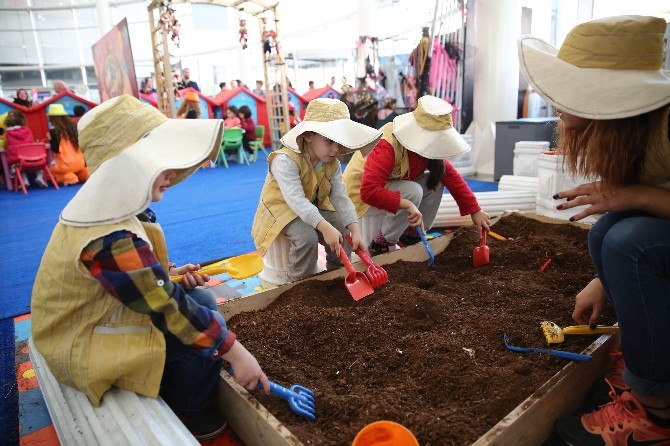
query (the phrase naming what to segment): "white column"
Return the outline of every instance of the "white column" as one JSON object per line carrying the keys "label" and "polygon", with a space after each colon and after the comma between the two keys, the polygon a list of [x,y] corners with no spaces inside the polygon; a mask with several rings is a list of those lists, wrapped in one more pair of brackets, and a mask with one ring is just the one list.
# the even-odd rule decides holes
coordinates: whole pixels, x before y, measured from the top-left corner
{"label": "white column", "polygon": [[516,120],[519,80],[517,46],[516,39],[520,35],[521,17],[521,2],[517,0],[477,0],[475,8],[475,42],[469,45],[475,56],[473,100],[473,157],[476,169],[480,175],[493,175],[495,121]]}
{"label": "white column", "polygon": [[110,31],[111,27],[109,19],[109,0],[96,0],[96,8],[98,20],[100,31],[103,36]]}

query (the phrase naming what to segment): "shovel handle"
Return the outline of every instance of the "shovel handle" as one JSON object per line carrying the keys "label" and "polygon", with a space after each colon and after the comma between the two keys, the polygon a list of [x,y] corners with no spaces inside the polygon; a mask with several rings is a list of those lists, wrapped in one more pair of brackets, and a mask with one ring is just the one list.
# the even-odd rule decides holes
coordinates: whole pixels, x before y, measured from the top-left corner
{"label": "shovel handle", "polygon": [[486,245],[487,239],[487,233],[488,231],[484,228],[482,228],[482,233],[480,243],[480,247],[482,247],[482,248]]}
{"label": "shovel handle", "polygon": [[[366,249],[359,248],[355,250],[356,253],[366,266],[370,266],[374,264],[373,261],[365,250]],[[350,235],[346,235],[344,238],[352,247],[353,249],[353,243]]]}
{"label": "shovel handle", "polygon": [[532,348],[532,352],[551,354],[565,359],[582,362],[591,362],[592,356],[583,354],[557,350],[542,349],[538,348]]}
{"label": "shovel handle", "polygon": [[578,325],[576,326],[570,326],[562,328],[562,332],[565,334],[607,334],[616,333],[619,331],[619,327],[611,326],[596,326],[593,330],[587,325]]}
{"label": "shovel handle", "polygon": [[357,273],[342,246],[340,244],[340,252],[339,256],[345,268],[349,274],[353,274]]}

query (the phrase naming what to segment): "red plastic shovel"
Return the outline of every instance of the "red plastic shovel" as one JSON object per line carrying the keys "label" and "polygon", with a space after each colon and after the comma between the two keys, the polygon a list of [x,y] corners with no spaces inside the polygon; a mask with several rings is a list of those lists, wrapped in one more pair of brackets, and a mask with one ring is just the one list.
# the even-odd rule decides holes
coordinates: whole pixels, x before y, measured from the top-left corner
{"label": "red plastic shovel", "polygon": [[490,247],[486,244],[487,240],[487,233],[486,229],[482,229],[482,234],[481,238],[480,245],[474,249],[473,254],[473,264],[475,268],[487,265],[490,259]]}
{"label": "red plastic shovel", "polygon": [[350,261],[342,246],[340,246],[340,258],[346,269],[348,274],[345,278],[345,285],[352,298],[357,301],[373,293],[375,291],[365,275],[361,272],[356,271]]}

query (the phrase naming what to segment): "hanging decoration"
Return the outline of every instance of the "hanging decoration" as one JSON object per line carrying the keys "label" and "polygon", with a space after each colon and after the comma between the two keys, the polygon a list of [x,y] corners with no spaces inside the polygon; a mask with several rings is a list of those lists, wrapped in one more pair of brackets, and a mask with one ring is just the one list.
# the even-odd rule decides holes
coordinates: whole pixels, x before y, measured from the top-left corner
{"label": "hanging decoration", "polygon": [[171,35],[171,39],[178,48],[180,44],[180,40],[179,31],[181,25],[175,16],[175,12],[171,5],[172,1],[168,0],[161,2],[161,9],[164,9],[164,11],[160,16],[157,27],[165,29],[167,33]]}
{"label": "hanging decoration", "polygon": [[272,57],[273,49],[275,53],[275,58],[277,63],[281,63],[279,44],[276,31],[267,29],[267,18],[262,18],[262,32],[261,32],[263,43],[263,49],[265,57],[266,62],[271,61]]}
{"label": "hanging decoration", "polygon": [[247,48],[248,47],[247,40],[247,35],[246,20],[240,18],[239,23],[239,34],[240,38],[239,39],[243,50]]}

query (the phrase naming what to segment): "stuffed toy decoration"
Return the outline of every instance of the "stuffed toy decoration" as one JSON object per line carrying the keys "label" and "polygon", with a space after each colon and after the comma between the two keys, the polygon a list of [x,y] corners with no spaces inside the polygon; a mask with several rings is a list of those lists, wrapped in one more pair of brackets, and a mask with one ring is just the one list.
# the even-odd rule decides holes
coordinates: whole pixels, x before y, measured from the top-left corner
{"label": "stuffed toy decoration", "polygon": [[158,28],[165,28],[167,32],[171,34],[171,39],[178,48],[180,44],[179,30],[181,25],[178,21],[174,15],[174,11],[171,7],[171,0],[166,1],[168,2],[162,2],[160,7],[165,8],[165,12],[162,13],[158,22]]}
{"label": "stuffed toy decoration", "polygon": [[274,47],[278,55],[279,53],[277,37],[277,33],[273,30],[267,30],[266,28],[267,18],[262,18],[262,24],[263,22],[262,30],[263,48],[265,56],[266,61],[270,61],[273,48]]}
{"label": "stuffed toy decoration", "polygon": [[242,49],[246,49],[248,47],[247,42],[247,37],[246,20],[240,18],[239,23],[239,28],[240,42],[242,46]]}

